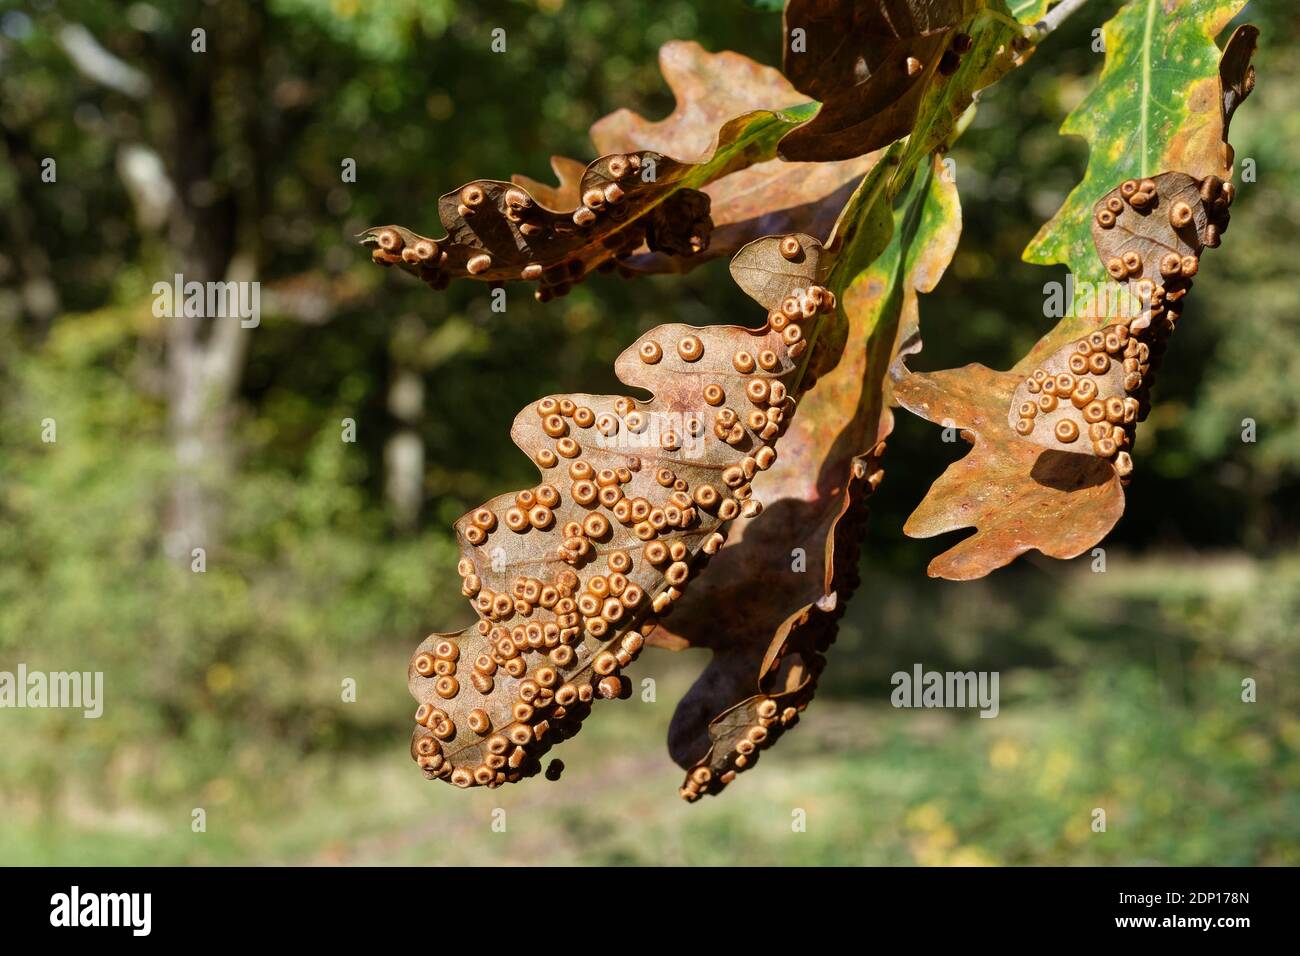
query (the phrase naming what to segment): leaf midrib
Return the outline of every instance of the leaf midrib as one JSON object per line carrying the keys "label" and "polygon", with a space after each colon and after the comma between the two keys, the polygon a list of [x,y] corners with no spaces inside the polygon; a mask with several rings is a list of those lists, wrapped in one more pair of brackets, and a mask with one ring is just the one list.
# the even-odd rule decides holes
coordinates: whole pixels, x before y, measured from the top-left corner
{"label": "leaf midrib", "polygon": [[1147,0],[1147,6],[1141,55],[1142,59],[1142,70],[1140,108],[1140,138],[1139,179],[1149,176],[1149,118],[1151,106],[1151,48],[1156,6],[1156,0]]}

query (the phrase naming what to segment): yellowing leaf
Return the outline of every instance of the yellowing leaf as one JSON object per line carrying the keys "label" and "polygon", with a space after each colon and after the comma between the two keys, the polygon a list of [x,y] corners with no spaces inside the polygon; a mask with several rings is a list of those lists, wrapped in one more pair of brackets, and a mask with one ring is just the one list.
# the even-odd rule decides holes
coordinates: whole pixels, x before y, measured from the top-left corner
{"label": "yellowing leaf", "polygon": [[[1060,132],[1082,136],[1089,144],[1089,161],[1082,181],[1072,190],[1061,209],[1040,229],[1023,254],[1026,261],[1047,265],[1057,263],[1069,266],[1077,284],[1105,282],[1107,274],[1094,256],[1091,238],[1091,209],[1098,197],[1124,180],[1148,178],[1162,171],[1181,171],[1198,180],[1209,175],[1229,179],[1232,167],[1225,148],[1225,126],[1219,70],[1220,52],[1214,41],[1247,0],[1130,0],[1103,28],[1106,57],[1097,85],[1067,117]],[[1089,330],[1084,324],[1073,323],[1066,336]]]}
{"label": "yellowing leaf", "polygon": [[[1076,556],[1099,542],[1121,516],[1137,423],[1146,417],[1153,374],[1176,323],[1204,246],[1215,246],[1226,227],[1233,190],[1215,174],[1232,152],[1223,139],[1232,110],[1254,84],[1248,58],[1256,40],[1253,28],[1239,30],[1220,63],[1204,51],[1240,4],[1207,0],[1169,0],[1161,5],[1135,0],[1106,25],[1107,58],[1098,87],[1068,119],[1064,130],[1086,132],[1092,144],[1088,171],[1055,218],[1040,231],[1025,258],[1069,264],[1081,293],[1068,314],[1008,373],[979,366],[906,376],[896,387],[900,403],[920,416],[958,432],[975,446],[936,481],[904,527],[907,534],[921,538],[973,526],[976,532],[930,562],[930,575],[963,580],[981,576],[1034,548],[1059,559]],[[1154,163],[1170,159],[1191,167],[1161,173]],[[1102,186],[1099,176],[1116,175]]]}

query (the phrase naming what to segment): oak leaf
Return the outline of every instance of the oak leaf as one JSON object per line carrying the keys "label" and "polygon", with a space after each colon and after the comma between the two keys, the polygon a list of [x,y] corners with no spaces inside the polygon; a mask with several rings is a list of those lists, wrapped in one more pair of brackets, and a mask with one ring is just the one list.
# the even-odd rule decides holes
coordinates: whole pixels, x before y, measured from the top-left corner
{"label": "oak leaf", "polygon": [[975,365],[942,372],[907,374],[895,385],[900,404],[972,442],[973,449],[937,480],[903,528],[910,536],[927,537],[973,526],[976,532],[930,562],[930,575],[960,580],[979,577],[1034,548],[1057,559],[1074,557],[1100,542],[1122,515],[1137,425],[1149,411],[1149,389],[1205,246],[1216,246],[1227,226],[1234,187],[1219,176],[1231,169],[1231,150],[1224,139],[1232,111],[1255,82],[1249,62],[1257,34],[1252,27],[1237,30],[1221,57],[1213,39],[1243,5],[1242,0],[1170,0],[1165,4],[1128,3],[1105,26],[1106,60],[1097,86],[1067,119],[1061,131],[1085,134],[1092,145],[1084,178],[1025,251],[1027,261],[1068,264],[1077,293],[1065,316],[1007,373]]}
{"label": "oak leaf", "polygon": [[779,151],[785,159],[818,161],[841,160],[879,149],[912,132],[926,90],[955,73],[964,54],[970,51],[971,35],[961,29],[986,5],[986,0],[876,0],[864,3],[847,3],[840,0],[789,0],[784,15],[786,44],[783,56],[783,70],[798,90],[823,104],[816,117],[784,137]]}
{"label": "oak leaf", "polygon": [[490,282],[537,281],[539,299],[563,294],[593,270],[620,266],[624,273],[684,271],[716,256],[729,255],[757,236],[791,232],[824,233],[857,180],[876,158],[858,156],[844,163],[792,164],[774,158],[780,137],[813,115],[816,108],[777,71],[731,52],[711,54],[693,42],[671,42],[660,50],[661,69],[677,100],[672,114],[654,123],[623,109],[594,123],[592,139],[602,156],[586,166],[566,157],[551,157],[558,183],[551,186],[517,174],[511,183],[479,179],[439,198],[439,217],[447,235],[434,239],[397,225],[371,228],[361,235],[378,263],[398,265],[440,289],[452,278],[471,277]]}
{"label": "oak leaf", "polygon": [[746,257],[776,255],[798,266],[764,284],[761,301],[772,310],[763,329],[666,325],[647,332],[615,361],[618,378],[653,395],[644,401],[625,396],[561,395],[543,399],[519,413],[510,435],[543,472],[538,486],[492,500],[456,522],[463,593],[472,600],[479,622],[458,632],[432,635],[416,650],[408,671],[409,689],[418,703],[411,753],[427,775],[464,786],[510,783],[541,770],[539,758],[554,742],[575,732],[595,697],[616,698],[628,693],[619,672],[636,657],[657,618],[668,612],[722,542],[729,521],[762,510],[751,482],[776,461],[775,443],[788,426],[810,364],[817,362],[823,328],[836,323],[834,298],[820,286],[821,244],[804,234],[765,239]]}
{"label": "oak leaf", "polygon": [[[900,403],[915,413],[960,434],[974,446],[970,454],[947,469],[904,526],[907,535],[927,537],[971,526],[977,531],[931,562],[930,575],[958,580],[979,577],[1035,547],[1050,557],[1073,558],[1102,540],[1124,511],[1123,485],[1133,469],[1131,454],[1137,427],[1150,410],[1149,390],[1199,265],[1201,252],[1225,227],[1232,190],[1213,176],[1199,182],[1175,171],[1146,180],[1129,180],[1100,198],[1094,207],[1094,240],[1098,258],[1108,266],[1120,292],[1098,308],[1109,324],[1062,344],[1049,354],[1037,347],[1010,371],[1000,374],[977,364],[945,372],[908,374],[895,387]],[[1135,312],[1122,305],[1135,300]]]}
{"label": "oak leaf", "polygon": [[[688,772],[681,794],[688,799],[719,791],[789,727],[813,697],[827,646],[835,637],[839,618],[856,585],[858,549],[866,518],[865,498],[881,477],[880,457],[894,418],[880,398],[891,392],[886,370],[919,349],[916,292],[932,289],[951,256],[960,228],[960,212],[945,152],[961,131],[958,120],[973,100],[974,93],[1024,61],[1027,50],[1016,50],[1023,30],[1001,17],[981,15],[971,22],[971,45],[948,82],[931,86],[921,100],[912,136],[888,149],[848,202],[827,245],[831,261],[827,284],[839,294],[848,318],[845,341],[826,352],[844,356],[806,397],[791,433],[779,464],[759,479],[776,500],[763,519],[742,520],[717,560],[727,572],[710,575],[650,637],[650,642],[672,648],[707,646],[715,651],[711,662],[677,710],[670,730],[669,751]],[[719,606],[730,611],[725,632],[715,625]],[[1041,16],[1038,6],[1022,4],[1020,16]],[[805,572],[790,572],[796,546]],[[902,207],[891,214],[891,204],[906,189]],[[912,179],[922,162],[934,169]]]}
{"label": "oak leaf", "polygon": [[1251,24],[1243,24],[1236,29],[1225,46],[1219,68],[1221,100],[1222,139],[1225,147],[1225,175],[1230,175],[1233,162],[1232,150],[1228,141],[1231,119],[1236,110],[1254,89],[1256,75],[1252,60],[1258,45],[1259,29]]}
{"label": "oak leaf", "polygon": [[[599,153],[645,149],[685,158],[707,155],[717,131],[728,119],[751,111],[794,108],[808,104],[808,97],[794,88],[781,72],[733,52],[710,53],[695,42],[676,41],[665,44],[659,54],[660,70],[676,101],[671,114],[655,122],[624,108],[599,120],[591,127],[591,138]],[[857,182],[878,159],[876,154],[849,158],[839,162],[809,163],[770,158],[716,180],[701,188],[710,198],[714,229],[709,249],[694,258],[676,258],[643,250],[621,262],[624,269],[634,272],[684,271],[709,258],[731,255],[746,243],[761,236],[800,232],[816,236],[827,236]]]}
{"label": "oak leaf", "polygon": [[[360,236],[378,264],[399,266],[439,289],[453,278],[471,276],[490,283],[517,280],[537,282],[540,300],[564,293],[594,269],[632,253],[644,243],[673,255],[692,255],[707,248],[712,227],[708,197],[694,188],[727,171],[729,165],[744,165],[745,143],[765,126],[780,122],[774,113],[740,118],[721,130],[718,148],[705,164],[688,164],[649,150],[600,157],[585,168],[577,186],[581,201],[574,209],[551,209],[520,185],[479,179],[439,198],[438,213],[446,234],[438,238],[425,237],[399,225],[370,228]],[[570,185],[563,185],[545,196],[550,201],[569,198]]]}
{"label": "oak leaf", "polygon": [[856,585],[859,544],[866,516],[866,499],[882,477],[881,456],[893,423],[887,369],[901,349],[914,350],[918,293],[933,290],[952,256],[961,227],[956,190],[936,158],[933,172],[919,173],[894,214],[890,242],[868,267],[839,280],[848,333],[838,363],[822,374],[800,404],[799,412],[782,441],[782,455],[774,467],[755,478],[755,492],[767,502],[762,516],[738,519],[725,547],[712,560],[712,571],[693,588],[650,637],[651,643],[673,648],[708,647],[714,652],[709,665],[678,706],[669,731],[669,752],[688,772],[681,793],[689,799],[719,791],[792,725],[813,697],[827,647],[834,638],[839,618]]}
{"label": "oak leaf", "polygon": [[[1083,177],[1054,216],[1042,226],[1025,251],[1024,260],[1044,265],[1063,264],[1070,268],[1077,286],[1106,282],[1107,274],[1094,255],[1091,236],[1092,208],[1097,198],[1123,180],[1148,178],[1162,171],[1179,170],[1198,180],[1211,175],[1227,180],[1232,175],[1225,145],[1224,79],[1219,66],[1223,58],[1214,39],[1244,6],[1247,0],[1163,0],[1159,3],[1128,2],[1103,27],[1106,56],[1096,85],[1062,123],[1061,134],[1082,136],[1089,144],[1088,163]],[[1234,44],[1231,65],[1240,59],[1246,48]],[[1088,329],[1085,323],[1074,323],[1065,337]],[[1247,66],[1229,66],[1230,71],[1245,76]]]}

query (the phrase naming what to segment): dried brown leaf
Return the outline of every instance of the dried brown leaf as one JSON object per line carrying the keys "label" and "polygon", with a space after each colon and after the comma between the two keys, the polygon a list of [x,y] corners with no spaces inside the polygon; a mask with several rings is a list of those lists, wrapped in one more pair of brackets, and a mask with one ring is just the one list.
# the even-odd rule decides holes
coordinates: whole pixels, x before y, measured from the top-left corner
{"label": "dried brown leaf", "polygon": [[603,153],[650,149],[680,157],[683,161],[700,162],[712,152],[718,130],[728,121],[746,113],[786,109],[807,103],[810,98],[794,88],[781,72],[730,50],[712,54],[694,41],[670,41],[659,50],[660,71],[675,100],[673,111],[662,120],[654,121],[623,107],[593,123],[590,134],[597,151]]}
{"label": "dried brown leaf", "polygon": [[[784,71],[797,89],[823,104],[816,118],[785,136],[780,147],[781,156],[790,160],[817,161],[841,160],[877,150],[911,132],[924,95],[933,82],[957,71],[963,53],[969,50],[970,37],[959,30],[986,5],[985,0],[878,0],[868,3],[845,3],[840,0],[790,0],[785,9]],[[804,45],[798,45],[796,30],[802,30]]]}
{"label": "dried brown leaf", "polygon": [[[779,71],[732,52],[710,53],[695,42],[676,41],[665,44],[659,54],[661,72],[675,99],[674,110],[663,120],[653,121],[624,108],[596,122],[590,132],[598,153],[647,149],[679,157],[706,156],[718,129],[730,118],[757,110],[786,109],[806,104],[809,97],[795,89]],[[714,181],[701,189],[710,196],[714,229],[709,248],[701,256],[683,259],[642,251],[623,261],[623,267],[638,272],[684,271],[709,258],[731,255],[744,244],[760,236],[799,232],[825,237],[859,179],[879,158],[875,155],[853,157],[840,162],[809,163],[770,159]]]}
{"label": "dried brown leaf", "polygon": [[929,575],[957,580],[978,578],[1034,547],[1051,557],[1072,558],[1105,535],[1123,513],[1123,496],[1113,467],[1106,461],[1081,455],[1050,451],[1017,438],[1006,421],[1008,404],[1022,376],[1015,372],[996,372],[978,364],[941,372],[911,374],[895,385],[899,403],[917,415],[956,430],[974,446],[971,452],[944,472],[906,523],[903,531],[913,537],[928,537],[972,526],[977,532],[930,562]]}
{"label": "dried brown leaf", "polygon": [[654,123],[623,109],[593,125],[592,139],[603,156],[586,166],[566,157],[551,158],[558,182],[550,186],[517,174],[511,183],[479,179],[439,198],[439,212],[445,236],[431,239],[400,225],[373,227],[360,236],[378,264],[397,265],[439,289],[460,276],[494,282],[537,281],[540,300],[563,294],[594,270],[619,266],[624,274],[687,270],[710,258],[732,253],[756,236],[792,232],[824,233],[854,186],[853,182],[874,163],[876,157],[857,157],[840,164],[793,164],[774,159],[779,138],[813,115],[815,108],[776,71],[734,53],[711,54],[693,42],[673,42],[661,48],[661,66],[678,103],[668,118]]}
{"label": "dried brown leaf", "polygon": [[[594,269],[630,254],[643,244],[672,255],[693,255],[707,248],[712,227],[707,196],[689,185],[709,178],[701,166],[682,163],[651,150],[605,156],[586,166],[576,190],[583,200],[576,208],[553,210],[520,185],[479,179],[441,197],[437,209],[446,234],[438,239],[422,236],[400,225],[375,227],[362,234],[361,241],[370,247],[377,264],[396,264],[439,289],[453,278],[470,276],[485,281],[537,281],[540,300],[564,293]],[[549,201],[571,199],[573,169],[564,163],[561,185],[544,193]],[[732,148],[751,131],[744,119],[724,128],[726,147]]]}
{"label": "dried brown leaf", "polygon": [[805,268],[786,277],[783,308],[763,328],[662,326],[647,333],[617,359],[616,370],[623,383],[650,391],[651,399],[585,395],[553,396],[523,410],[515,420],[511,437],[541,468],[544,481],[533,489],[500,496],[456,522],[463,592],[473,600],[479,623],[456,633],[431,635],[417,650],[409,669],[409,689],[419,703],[411,752],[426,774],[461,785],[500,785],[540,771],[538,759],[554,742],[575,733],[595,696],[618,697],[627,693],[618,672],[635,658],[657,618],[668,610],[724,540],[723,531],[736,516],[762,510],[751,481],[775,462],[774,444],[786,427],[823,326],[833,324],[834,299],[817,285],[817,241],[801,235],[761,240],[747,258],[779,257],[782,242]]}
{"label": "dried brown leaf", "polygon": [[[1243,24],[1236,29],[1225,46],[1220,62],[1219,72],[1222,110],[1222,137],[1225,147],[1229,141],[1229,130],[1232,117],[1236,110],[1254,89],[1256,75],[1252,60],[1257,49],[1260,31],[1253,24]],[[1231,147],[1228,146],[1229,157],[1225,165],[1228,171],[1232,169]]]}

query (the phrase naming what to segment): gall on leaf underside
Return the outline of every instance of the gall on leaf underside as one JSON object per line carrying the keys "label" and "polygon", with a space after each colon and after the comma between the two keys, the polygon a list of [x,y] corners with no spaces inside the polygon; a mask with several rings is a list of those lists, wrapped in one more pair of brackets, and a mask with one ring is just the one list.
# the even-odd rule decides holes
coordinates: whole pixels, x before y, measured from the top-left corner
{"label": "gall on leaf underside", "polygon": [[694,42],[673,41],[661,48],[659,64],[677,103],[669,116],[655,123],[624,109],[596,121],[590,132],[600,157],[587,165],[558,155],[550,160],[558,182],[551,186],[517,174],[511,182],[475,180],[439,198],[438,213],[445,235],[434,239],[397,225],[370,228],[360,236],[378,264],[395,265],[441,289],[453,278],[468,277],[490,282],[536,281],[539,300],[566,293],[593,270],[617,269],[623,274],[688,270],[714,257],[730,255],[754,237],[797,232],[825,234],[856,182],[877,157],[854,157],[842,163],[792,164],[776,158],[776,144],[784,134],[812,116],[817,108],[777,71],[732,52],[711,54]]}
{"label": "gall on leaf underside", "polygon": [[462,591],[472,602],[479,622],[457,633],[431,635],[417,650],[408,670],[409,689],[418,703],[411,753],[427,776],[463,786],[495,786],[535,774],[549,746],[575,733],[595,699],[627,696],[620,670],[637,657],[657,618],[667,613],[723,542],[730,521],[762,511],[752,481],[776,462],[775,445],[788,426],[803,384],[812,381],[823,327],[839,321],[833,296],[821,286],[823,256],[817,239],[799,234],[761,239],[738,257],[777,256],[790,267],[761,285],[757,298],[770,312],[762,329],[665,325],[646,333],[615,362],[619,380],[653,395],[646,401],[627,396],[556,395],[525,408],[515,420],[511,438],[537,463],[542,479],[535,487],[494,499],[457,521]]}

